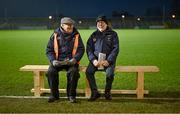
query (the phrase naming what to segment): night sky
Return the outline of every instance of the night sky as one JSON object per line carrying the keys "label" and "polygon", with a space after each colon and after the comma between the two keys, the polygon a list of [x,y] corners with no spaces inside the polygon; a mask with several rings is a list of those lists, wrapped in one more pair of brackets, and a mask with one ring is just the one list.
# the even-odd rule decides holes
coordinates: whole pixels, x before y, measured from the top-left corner
{"label": "night sky", "polygon": [[62,14],[66,16],[79,17],[95,17],[100,14],[104,14],[108,16],[112,16],[112,11],[116,10],[119,11],[127,11],[131,14],[137,16],[139,16],[144,15],[145,11],[147,8],[158,7],[163,8],[163,5],[166,5],[167,8],[171,0],[1,0],[0,5],[0,17],[47,17],[50,15],[58,15]]}

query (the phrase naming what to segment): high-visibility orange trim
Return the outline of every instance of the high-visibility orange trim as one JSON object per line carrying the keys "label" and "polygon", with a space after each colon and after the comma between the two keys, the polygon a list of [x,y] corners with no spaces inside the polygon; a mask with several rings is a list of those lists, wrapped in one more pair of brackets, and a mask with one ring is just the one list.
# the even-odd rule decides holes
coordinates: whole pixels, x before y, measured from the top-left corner
{"label": "high-visibility orange trim", "polygon": [[[54,33],[54,50],[56,59],[58,59],[59,49],[58,51],[59,47],[57,37],[57,33]],[[72,56],[74,57],[77,51],[78,46],[79,42],[79,34],[76,34],[75,37],[74,46],[73,47]],[[78,63],[79,65],[79,62]]]}
{"label": "high-visibility orange trim", "polygon": [[72,56],[75,56],[78,46],[79,36],[79,34],[76,34],[75,37],[74,45],[72,53]]}
{"label": "high-visibility orange trim", "polygon": [[57,37],[57,33],[54,33],[54,46],[55,58],[58,59],[58,55],[59,51],[58,49],[59,45],[58,47]]}

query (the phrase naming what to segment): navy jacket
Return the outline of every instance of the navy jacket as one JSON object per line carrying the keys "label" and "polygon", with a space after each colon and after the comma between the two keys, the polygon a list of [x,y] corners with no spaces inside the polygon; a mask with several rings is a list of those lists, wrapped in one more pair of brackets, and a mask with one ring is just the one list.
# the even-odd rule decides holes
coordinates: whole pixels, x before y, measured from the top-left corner
{"label": "navy jacket", "polygon": [[[55,32],[58,34],[57,36],[59,48],[58,60],[62,61],[66,59],[71,59],[72,57],[72,52],[74,44],[75,35],[80,33],[74,28],[72,34],[70,34],[70,35],[63,32],[62,28],[59,28],[54,31]],[[46,54],[50,62],[53,62],[51,61],[56,60],[55,56],[54,47],[54,35],[52,34],[49,41],[47,45],[46,52]],[[79,36],[79,40],[77,51],[74,57],[77,61],[81,61],[79,60],[81,59],[83,55],[85,50],[83,42],[80,35]]]}
{"label": "navy jacket", "polygon": [[91,34],[91,35],[87,42],[86,50],[88,58],[92,63],[95,59],[99,59],[98,58],[99,53],[105,53],[106,55],[106,60],[111,64],[115,64],[117,55],[118,55],[119,51],[119,41],[117,33],[110,28],[108,27],[105,31],[101,32],[98,30],[97,30]]}

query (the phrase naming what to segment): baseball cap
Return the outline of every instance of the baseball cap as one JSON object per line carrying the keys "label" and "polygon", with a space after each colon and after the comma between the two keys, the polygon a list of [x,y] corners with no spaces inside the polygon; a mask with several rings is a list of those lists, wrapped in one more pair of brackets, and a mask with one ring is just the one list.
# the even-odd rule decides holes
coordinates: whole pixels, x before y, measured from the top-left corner
{"label": "baseball cap", "polygon": [[106,16],[102,15],[101,15],[97,17],[96,22],[97,23],[99,21],[104,21],[108,26],[108,22]]}

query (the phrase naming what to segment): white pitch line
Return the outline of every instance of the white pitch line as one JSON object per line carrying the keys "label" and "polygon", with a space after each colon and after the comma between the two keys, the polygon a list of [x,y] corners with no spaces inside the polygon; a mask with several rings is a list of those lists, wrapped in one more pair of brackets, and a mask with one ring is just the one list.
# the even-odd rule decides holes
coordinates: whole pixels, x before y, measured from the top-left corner
{"label": "white pitch line", "polygon": [[[130,100],[180,100],[180,98],[162,98],[148,97],[149,98],[145,97],[144,99],[138,99],[135,97],[113,97],[113,99],[123,99],[127,100],[125,99]],[[42,96],[38,97],[32,96],[0,96],[0,98],[12,98],[27,99],[47,99],[50,97],[46,96]],[[89,99],[86,97],[75,97],[78,99]],[[66,99],[67,99],[67,97],[61,97],[59,98]],[[104,97],[99,98],[102,99],[104,99]]]}
{"label": "white pitch line", "polygon": [[[14,98],[27,99],[48,99],[50,97],[46,96],[42,96],[38,97],[32,96],[0,96],[0,98]],[[86,97],[77,97],[75,98],[82,99],[86,99]],[[67,99],[67,97],[61,97],[59,98]]]}

